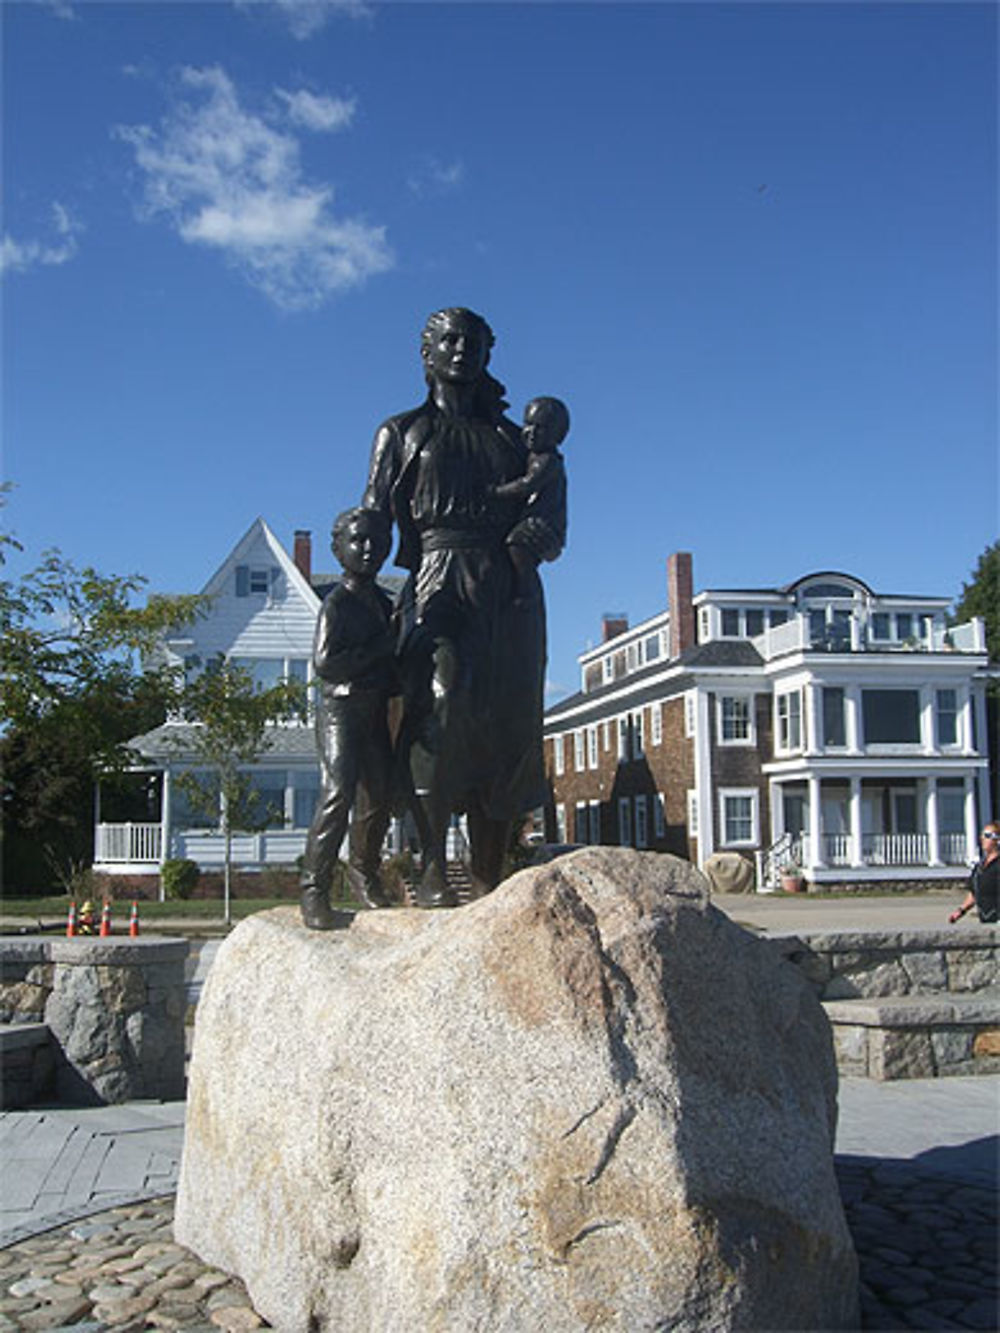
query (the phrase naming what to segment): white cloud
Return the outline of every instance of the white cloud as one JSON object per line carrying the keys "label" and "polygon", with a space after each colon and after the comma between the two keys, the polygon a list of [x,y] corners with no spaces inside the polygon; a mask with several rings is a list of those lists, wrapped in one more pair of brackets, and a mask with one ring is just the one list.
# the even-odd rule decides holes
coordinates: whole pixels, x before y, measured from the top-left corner
{"label": "white cloud", "polygon": [[464,164],[458,160],[447,164],[434,156],[428,156],[410,174],[407,179],[408,188],[416,195],[421,196],[429,195],[433,196],[451,192],[459,187],[464,178]]}
{"label": "white cloud", "polygon": [[[305,40],[324,27],[333,16],[353,18],[369,17],[373,10],[362,0],[274,0],[275,7],[288,23],[293,36],[300,40]],[[249,10],[266,3],[270,6],[271,0],[235,0],[236,8]]]}
{"label": "white cloud", "polygon": [[302,174],[298,140],[242,108],[233,82],[220,67],[182,70],[181,78],[193,100],[179,100],[156,129],[146,126],[119,127],[117,135],[131,146],[145,178],[144,213],[168,216],[182,240],[215,248],[253,285],[282,309],[295,310],[319,307],[337,291],[360,284],[368,277],[391,267],[393,260],[382,228],[332,214],[333,188],[307,181]]}
{"label": "white cloud", "polygon": [[54,16],[64,20],[76,20],[78,16],[73,4],[68,0],[39,0],[45,7],[51,10]]}
{"label": "white cloud", "polygon": [[353,99],[341,99],[312,93],[306,90],[290,92],[276,87],[275,94],[286,104],[288,117],[292,123],[314,131],[327,132],[338,130],[349,125],[354,115],[356,104]]}
{"label": "white cloud", "polygon": [[82,229],[82,225],[73,219],[65,207],[56,201],[52,206],[52,238],[46,242],[34,240],[19,242],[6,233],[0,241],[0,273],[26,271],[38,265],[61,265],[74,257],[78,249],[76,236]]}

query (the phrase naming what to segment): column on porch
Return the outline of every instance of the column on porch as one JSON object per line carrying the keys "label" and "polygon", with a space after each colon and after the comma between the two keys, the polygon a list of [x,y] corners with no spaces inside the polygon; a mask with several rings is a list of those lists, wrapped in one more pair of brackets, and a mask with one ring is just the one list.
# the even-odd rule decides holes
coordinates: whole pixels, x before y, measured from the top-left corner
{"label": "column on porch", "polygon": [[171,771],[169,767],[164,767],[161,785],[161,864],[170,857],[171,826],[170,822],[171,808]]}
{"label": "column on porch", "polygon": [[925,825],[928,847],[928,866],[943,866],[940,848],[940,828],[937,785],[936,779],[932,776],[923,779],[925,807]]}
{"label": "column on porch", "polygon": [[853,867],[860,867],[864,866],[862,822],[862,788],[860,775],[852,774],[849,780],[850,785],[849,806],[850,852],[850,862]]}
{"label": "column on porch", "polygon": [[818,776],[810,774],[807,779],[808,791],[808,814],[809,828],[808,869],[822,868],[824,864],[823,848],[821,835],[822,823],[821,800],[821,783]]}
{"label": "column on porch", "polygon": [[965,828],[967,847],[967,856],[970,861],[978,859],[979,854],[977,817],[974,780],[966,775],[963,780]]}
{"label": "column on porch", "polygon": [[811,681],[806,684],[804,689],[805,703],[805,723],[804,752],[808,755],[818,753],[822,748],[822,739],[820,731],[817,698],[819,687]]}

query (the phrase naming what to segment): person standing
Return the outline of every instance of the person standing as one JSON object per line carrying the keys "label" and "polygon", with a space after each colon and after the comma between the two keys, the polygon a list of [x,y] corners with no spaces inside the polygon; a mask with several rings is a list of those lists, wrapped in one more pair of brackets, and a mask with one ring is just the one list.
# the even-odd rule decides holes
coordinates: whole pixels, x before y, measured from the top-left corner
{"label": "person standing", "polygon": [[955,923],[976,906],[980,922],[993,923],[998,922],[998,901],[1000,897],[1000,823],[994,821],[985,825],[980,837],[982,855],[980,861],[973,870],[967,895],[961,906],[949,915],[949,922]]}

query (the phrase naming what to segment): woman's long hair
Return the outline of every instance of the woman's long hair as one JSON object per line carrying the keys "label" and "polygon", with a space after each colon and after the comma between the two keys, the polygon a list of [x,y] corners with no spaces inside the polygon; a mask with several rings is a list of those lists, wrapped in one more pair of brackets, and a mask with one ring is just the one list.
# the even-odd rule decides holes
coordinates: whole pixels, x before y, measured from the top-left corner
{"label": "woman's long hair", "polygon": [[[433,376],[427,365],[427,352],[435,335],[447,324],[460,321],[477,326],[489,350],[493,348],[496,338],[485,318],[466,308],[454,307],[439,310],[428,317],[421,335],[421,354],[424,365],[424,378],[430,388],[433,384]],[[503,384],[484,369],[477,384],[474,399],[474,409],[478,415],[491,422],[498,421],[510,404],[505,400],[506,389]]]}

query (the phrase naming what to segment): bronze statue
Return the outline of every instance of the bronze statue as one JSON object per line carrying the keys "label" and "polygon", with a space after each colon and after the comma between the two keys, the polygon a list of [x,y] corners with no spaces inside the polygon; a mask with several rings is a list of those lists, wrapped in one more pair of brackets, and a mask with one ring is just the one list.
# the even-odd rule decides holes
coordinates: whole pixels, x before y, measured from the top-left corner
{"label": "bronze statue", "polygon": [[392,602],[374,580],[391,547],[391,528],[381,514],[360,507],[340,514],[333,527],[332,550],[344,569],[343,577],[323,601],[317,623],[314,647],[314,672],[320,683],[316,715],[316,732],[322,770],[322,793],[307,839],[302,882],[301,909],[304,923],[312,929],[331,929],[337,923],[329,901],[332,879],[352,806],[356,807],[350,827],[348,877],[353,891],[369,908],[391,905],[379,874],[381,851],[391,812],[392,753],[388,725],[388,700],[399,688],[394,654],[395,640],[390,624]]}
{"label": "bronze statue", "polygon": [[[423,848],[423,870],[416,897],[422,907],[450,907],[457,901],[445,875],[446,838],[452,814],[462,812],[468,817],[471,874],[478,892],[490,891],[499,882],[512,821],[544,798],[541,743],[545,648],[544,602],[536,565],[559,556],[565,540],[565,478],[560,505],[532,504],[547,487],[531,484],[532,456],[519,429],[505,416],[504,387],[486,371],[494,338],[486,321],[469,310],[453,307],[430,316],[420,345],[428,394],[422,405],[387,420],[376,432],[363,504],[397,523],[399,538],[396,562],[410,572],[397,607],[403,711],[396,751]],[[569,414],[549,428],[547,439],[564,436]],[[528,486],[504,489],[527,478]]]}

